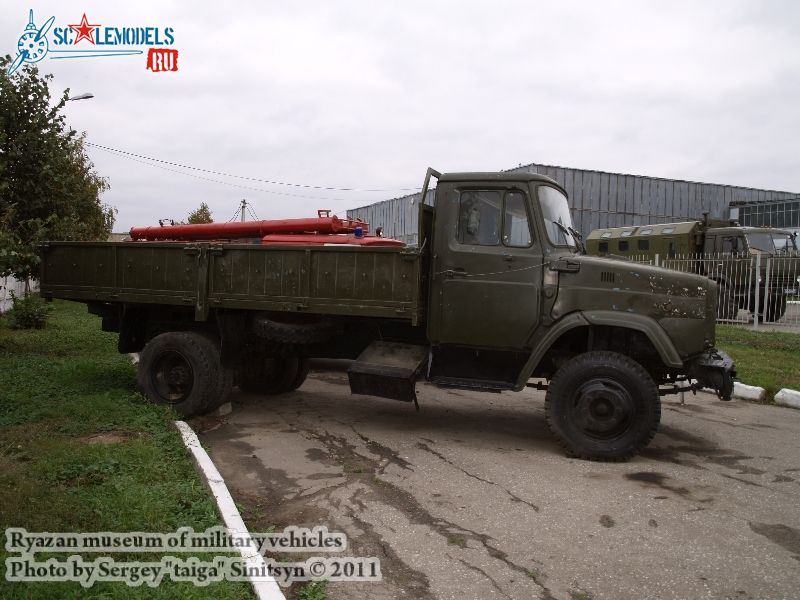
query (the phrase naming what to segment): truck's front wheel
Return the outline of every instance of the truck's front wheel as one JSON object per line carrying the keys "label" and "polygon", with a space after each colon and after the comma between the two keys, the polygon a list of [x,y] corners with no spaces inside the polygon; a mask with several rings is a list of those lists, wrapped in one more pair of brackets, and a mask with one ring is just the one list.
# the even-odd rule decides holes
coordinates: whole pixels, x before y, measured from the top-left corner
{"label": "truck's front wheel", "polygon": [[556,372],[549,385],[545,403],[546,420],[553,434],[570,455],[583,459],[607,461],[620,461],[629,459],[649,444],[656,432],[660,419],[660,400],[657,387],[652,378],[640,364],[625,355],[612,352],[594,351],[585,353],[571,359]]}
{"label": "truck's front wheel", "polygon": [[232,383],[232,378],[221,362],[219,345],[213,338],[196,332],[169,332],[158,335],[149,341],[140,355],[137,378],[140,391],[156,404],[170,405],[181,415],[190,416],[208,411],[220,405],[228,394]]}

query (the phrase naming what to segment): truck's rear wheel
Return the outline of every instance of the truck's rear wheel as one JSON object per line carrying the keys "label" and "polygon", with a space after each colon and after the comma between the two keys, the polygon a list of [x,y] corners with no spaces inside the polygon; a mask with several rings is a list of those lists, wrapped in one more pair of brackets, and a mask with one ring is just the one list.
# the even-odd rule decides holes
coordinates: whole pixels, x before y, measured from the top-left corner
{"label": "truck's rear wheel", "polygon": [[273,357],[257,356],[250,359],[243,365],[239,381],[239,386],[241,390],[251,393],[272,395],[290,392],[298,388],[305,380],[309,370],[309,362],[308,358],[290,357]]}
{"label": "truck's rear wheel", "polygon": [[137,378],[140,391],[156,404],[170,405],[181,415],[190,416],[208,411],[223,403],[231,388],[232,378],[221,362],[219,345],[211,337],[195,332],[167,332],[150,339],[140,355]]}
{"label": "truck's rear wheel", "polygon": [[545,404],[546,420],[553,434],[570,455],[587,460],[616,461],[627,460],[647,446],[654,436],[660,420],[660,400],[657,387],[652,378],[641,365],[627,356],[613,352],[593,351],[575,357],[562,366],[554,375],[549,385]]}

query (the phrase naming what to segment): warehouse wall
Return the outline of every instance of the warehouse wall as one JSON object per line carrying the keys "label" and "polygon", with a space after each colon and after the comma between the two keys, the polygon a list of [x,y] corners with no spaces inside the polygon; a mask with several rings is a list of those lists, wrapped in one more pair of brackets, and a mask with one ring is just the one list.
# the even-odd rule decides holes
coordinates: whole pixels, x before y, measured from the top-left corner
{"label": "warehouse wall", "polygon": [[[795,198],[797,194],[793,193],[726,185],[702,183],[561,167],[533,163],[509,170],[512,172],[527,172],[543,174],[559,182],[567,191],[576,228],[585,236],[591,231],[598,228],[700,219],[706,210],[714,217],[727,218],[729,206],[733,203],[744,203]],[[368,220],[373,230],[377,226],[383,226],[385,236],[400,239],[410,244],[416,243],[419,193],[349,210],[348,216]],[[429,193],[428,203],[432,202],[432,193]]]}
{"label": "warehouse wall", "polygon": [[743,225],[760,227],[765,226],[795,230],[800,230],[800,197],[789,200],[745,204],[737,206],[735,210],[738,210],[737,220]]}
{"label": "warehouse wall", "polygon": [[[363,207],[348,210],[346,215],[350,218],[359,218],[370,223],[370,232],[374,232],[376,227],[383,227],[383,236],[401,240],[410,245],[417,244],[419,205],[422,193],[414,194],[387,200]],[[429,190],[427,197],[427,203],[432,204],[435,190]]]}
{"label": "warehouse wall", "polygon": [[511,172],[527,172],[543,174],[559,182],[567,191],[576,227],[584,236],[598,228],[700,219],[705,211],[710,212],[712,217],[727,218],[729,205],[734,202],[755,202],[791,198],[797,195],[792,193],[726,185],[701,183],[560,167],[534,163],[511,170]]}

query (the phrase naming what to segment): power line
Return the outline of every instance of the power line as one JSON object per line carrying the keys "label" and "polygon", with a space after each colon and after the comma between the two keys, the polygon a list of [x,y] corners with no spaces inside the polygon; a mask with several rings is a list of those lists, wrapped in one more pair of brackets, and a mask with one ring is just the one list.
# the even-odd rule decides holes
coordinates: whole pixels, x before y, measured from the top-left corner
{"label": "power line", "polygon": [[347,187],[322,186],[309,184],[292,183],[238,175],[206,169],[146,156],[86,141],[85,144],[88,146],[136,158],[160,163],[172,166],[215,175],[275,185],[334,191],[361,192],[385,192],[408,191],[417,191],[421,188],[398,188],[366,189]]}
{"label": "power line", "polygon": [[232,222],[239,216],[240,210],[238,207],[237,209],[231,217],[227,222],[227,223],[231,223]]}
{"label": "power line", "polygon": [[214,183],[231,186],[237,188],[261,192],[274,195],[298,198],[331,201],[349,201],[349,199],[333,197],[323,197],[289,193],[285,192],[280,192],[263,188],[250,186],[204,177],[193,173],[189,173],[154,164],[128,156],[124,154],[118,154],[116,150],[101,148],[100,149],[114,156],[128,160],[150,167]]}

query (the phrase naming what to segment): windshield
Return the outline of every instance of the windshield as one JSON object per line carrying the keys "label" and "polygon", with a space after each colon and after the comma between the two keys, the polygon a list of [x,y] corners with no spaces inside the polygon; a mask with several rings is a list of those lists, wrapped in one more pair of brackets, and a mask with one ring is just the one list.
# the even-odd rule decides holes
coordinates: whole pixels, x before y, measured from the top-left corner
{"label": "windshield", "polygon": [[794,237],[787,234],[781,233],[759,232],[746,234],[749,248],[752,250],[769,253],[786,253],[796,250]]}
{"label": "windshield", "polygon": [[572,224],[571,216],[566,196],[555,188],[544,186],[538,186],[538,196],[548,238],[552,244],[559,246],[567,246],[576,251],[576,241],[570,231]]}

